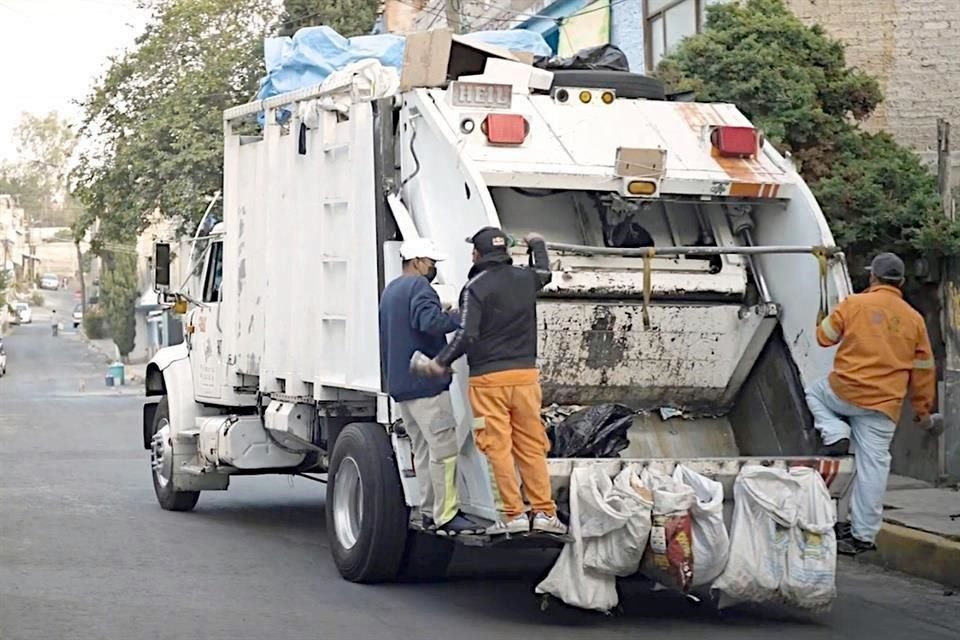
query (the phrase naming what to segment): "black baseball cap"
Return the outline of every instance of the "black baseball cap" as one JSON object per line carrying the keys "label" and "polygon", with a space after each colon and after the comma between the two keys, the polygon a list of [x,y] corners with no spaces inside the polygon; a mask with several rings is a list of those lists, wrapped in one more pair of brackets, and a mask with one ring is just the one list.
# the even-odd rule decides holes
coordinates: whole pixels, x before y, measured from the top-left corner
{"label": "black baseball cap", "polygon": [[886,282],[897,283],[904,279],[905,273],[905,266],[903,261],[897,255],[887,252],[875,256],[867,270],[878,279]]}
{"label": "black baseball cap", "polygon": [[481,255],[501,254],[506,254],[510,245],[512,244],[510,239],[501,229],[487,226],[481,229],[466,241],[473,244],[474,249]]}

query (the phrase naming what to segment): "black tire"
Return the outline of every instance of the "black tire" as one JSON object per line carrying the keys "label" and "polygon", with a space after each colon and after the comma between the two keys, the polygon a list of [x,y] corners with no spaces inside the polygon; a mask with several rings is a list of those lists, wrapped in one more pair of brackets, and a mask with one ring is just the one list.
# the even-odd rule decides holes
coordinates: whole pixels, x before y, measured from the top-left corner
{"label": "black tire", "polygon": [[[160,505],[164,510],[173,511],[191,511],[198,502],[200,491],[176,491],[173,486],[172,478],[165,483],[159,481],[157,472],[151,467],[151,472],[155,494]],[[165,396],[159,403],[156,411],[151,435],[155,435],[166,421],[169,425],[169,411],[168,400]]]}
{"label": "black tire", "polygon": [[[408,523],[409,513],[405,503],[394,453],[386,430],[377,423],[354,423],[345,427],[338,436],[335,443],[329,469],[326,497],[326,520],[330,545],[336,567],[343,578],[355,583],[373,583],[391,580],[397,577],[402,563],[409,530]],[[340,504],[350,504],[349,491],[354,475],[359,477],[361,519],[350,519],[348,508],[338,509],[337,482],[343,482]]]}
{"label": "black tire", "polygon": [[452,559],[456,543],[452,539],[411,531],[408,536],[403,559],[398,576],[400,580],[407,582],[432,582],[446,578],[449,565]]}
{"label": "black tire", "polygon": [[665,88],[663,82],[655,78],[629,72],[602,70],[559,70],[554,72],[552,88],[563,87],[569,87],[599,89],[610,89],[616,92],[618,97],[627,98],[642,98],[654,100],[665,100]]}

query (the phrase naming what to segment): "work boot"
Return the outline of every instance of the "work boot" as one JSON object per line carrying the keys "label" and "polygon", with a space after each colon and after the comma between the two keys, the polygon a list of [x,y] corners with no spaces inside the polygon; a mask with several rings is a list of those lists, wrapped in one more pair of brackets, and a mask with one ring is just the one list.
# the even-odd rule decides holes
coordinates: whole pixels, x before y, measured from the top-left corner
{"label": "work boot", "polygon": [[874,543],[862,541],[851,535],[837,541],[837,552],[842,555],[855,556],[864,552],[875,551],[877,547]]}
{"label": "work boot", "polygon": [[463,513],[458,512],[450,521],[436,528],[437,535],[450,537],[459,535],[478,534],[482,534],[485,530],[484,528],[469,520]]}
{"label": "work boot", "polygon": [[852,525],[848,522],[837,522],[834,527],[837,540],[846,539],[852,537]]}
{"label": "work boot", "polygon": [[816,455],[834,457],[845,456],[849,453],[850,440],[847,438],[843,438],[835,443],[828,445],[822,444]]}
{"label": "work boot", "polygon": [[515,517],[501,520],[495,523],[486,529],[487,534],[493,536],[497,535],[527,533],[530,531],[530,521],[525,513]]}
{"label": "work boot", "polygon": [[567,526],[555,515],[551,515],[541,512],[537,512],[533,518],[532,529],[538,532],[562,535],[567,534]]}

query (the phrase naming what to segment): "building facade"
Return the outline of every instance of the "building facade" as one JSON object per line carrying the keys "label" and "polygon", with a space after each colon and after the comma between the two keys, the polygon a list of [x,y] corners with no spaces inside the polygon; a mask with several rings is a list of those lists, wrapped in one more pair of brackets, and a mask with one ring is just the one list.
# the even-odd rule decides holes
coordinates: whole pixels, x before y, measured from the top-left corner
{"label": "building facade", "polygon": [[20,280],[31,275],[33,271],[33,258],[29,243],[29,239],[24,210],[19,206],[15,197],[7,194],[0,194],[0,268],[12,279]]}

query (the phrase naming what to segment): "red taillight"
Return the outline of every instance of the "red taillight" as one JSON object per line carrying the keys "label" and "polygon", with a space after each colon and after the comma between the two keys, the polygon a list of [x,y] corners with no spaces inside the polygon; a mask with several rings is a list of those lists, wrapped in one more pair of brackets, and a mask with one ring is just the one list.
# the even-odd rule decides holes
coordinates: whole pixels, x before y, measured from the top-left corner
{"label": "red taillight", "polygon": [[753,127],[727,126],[718,126],[711,133],[711,142],[721,156],[732,157],[746,157],[753,156],[757,153],[759,142],[758,132]]}
{"label": "red taillight", "polygon": [[518,114],[488,114],[481,124],[481,130],[486,136],[489,143],[507,145],[523,143],[529,131],[529,124],[523,116]]}

